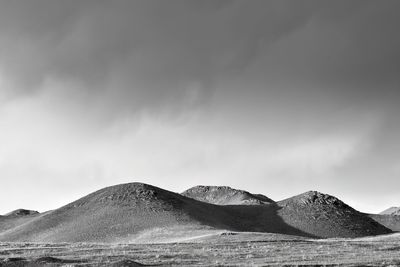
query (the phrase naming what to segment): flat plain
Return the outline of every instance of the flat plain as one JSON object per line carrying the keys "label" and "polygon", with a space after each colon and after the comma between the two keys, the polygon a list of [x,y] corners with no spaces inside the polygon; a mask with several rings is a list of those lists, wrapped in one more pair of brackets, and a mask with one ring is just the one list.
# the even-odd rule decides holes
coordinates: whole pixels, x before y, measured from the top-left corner
{"label": "flat plain", "polygon": [[309,239],[283,235],[262,233],[210,232],[209,235],[205,235],[185,241],[170,243],[148,244],[119,244],[85,243],[0,243],[0,265],[5,266],[139,266],[145,265],[164,266],[312,266],[400,266],[400,233],[382,236],[350,239],[346,238],[334,239]]}

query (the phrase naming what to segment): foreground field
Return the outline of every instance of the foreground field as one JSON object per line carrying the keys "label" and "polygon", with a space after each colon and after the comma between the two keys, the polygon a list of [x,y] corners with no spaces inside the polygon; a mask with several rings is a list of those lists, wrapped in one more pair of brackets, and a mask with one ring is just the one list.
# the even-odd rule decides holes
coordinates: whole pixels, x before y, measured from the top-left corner
{"label": "foreground field", "polygon": [[277,265],[296,266],[300,265],[351,266],[400,266],[400,238],[399,234],[373,238],[345,239],[327,239],[323,240],[299,238],[281,235],[253,233],[241,233],[225,232],[201,237],[177,243],[151,244],[111,244],[67,243],[55,244],[33,243],[0,243],[0,266],[41,266],[45,265],[58,266],[142,266],[137,264],[151,265],[212,266],[262,266]]}

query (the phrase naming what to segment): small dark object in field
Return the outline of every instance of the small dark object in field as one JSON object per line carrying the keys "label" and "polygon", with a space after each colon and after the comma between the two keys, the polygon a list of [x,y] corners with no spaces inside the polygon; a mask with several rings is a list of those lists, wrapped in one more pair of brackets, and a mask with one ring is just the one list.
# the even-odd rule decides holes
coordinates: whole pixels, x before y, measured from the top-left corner
{"label": "small dark object in field", "polygon": [[64,263],[62,264],[71,263],[81,263],[85,261],[79,260],[61,259],[60,258],[50,257],[41,257],[35,260],[36,263]]}
{"label": "small dark object in field", "polygon": [[[26,259],[21,257],[9,257],[11,258],[7,258],[3,261],[6,262],[13,262],[26,261]],[[0,265],[1,267],[1,263]]]}
{"label": "small dark object in field", "polygon": [[11,258],[7,258],[2,261],[0,261],[0,266],[3,267],[19,267],[30,266],[29,263],[26,258],[20,257],[9,257]]}
{"label": "small dark object in field", "polygon": [[228,236],[237,235],[237,233],[231,232],[224,232],[220,234],[222,235],[220,236]]}
{"label": "small dark object in field", "polygon": [[299,265],[282,265],[285,267],[330,267],[339,266],[335,264],[315,264],[307,265],[309,264],[305,265],[301,264]]}
{"label": "small dark object in field", "polygon": [[140,263],[127,259],[119,261],[118,261],[112,264],[111,266],[116,267],[132,267],[147,266],[145,265]]}

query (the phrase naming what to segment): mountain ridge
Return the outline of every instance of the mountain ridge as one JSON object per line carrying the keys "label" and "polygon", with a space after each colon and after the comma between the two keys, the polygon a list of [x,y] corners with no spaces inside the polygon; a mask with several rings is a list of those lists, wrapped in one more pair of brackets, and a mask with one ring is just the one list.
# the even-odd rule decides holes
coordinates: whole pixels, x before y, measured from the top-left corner
{"label": "mountain ridge", "polygon": [[[197,200],[183,195],[150,185],[141,183],[128,183],[107,187],[96,191],[57,209],[44,213],[27,216],[14,216],[0,217],[0,241],[61,242],[134,242],[140,237],[149,236],[147,242],[156,242],[161,235],[168,235],[172,238],[181,234],[185,236],[197,231],[220,230],[273,233],[321,238],[332,237],[357,237],[390,233],[391,231],[370,218],[366,215],[355,210],[335,197],[314,191],[310,191],[278,202],[269,202],[265,204],[245,205],[239,197],[239,205],[217,205]],[[229,192],[239,192],[241,197],[244,191],[224,187]],[[244,196],[256,196],[248,192]],[[231,199],[232,194],[223,199]],[[262,196],[264,200],[269,198]]]}

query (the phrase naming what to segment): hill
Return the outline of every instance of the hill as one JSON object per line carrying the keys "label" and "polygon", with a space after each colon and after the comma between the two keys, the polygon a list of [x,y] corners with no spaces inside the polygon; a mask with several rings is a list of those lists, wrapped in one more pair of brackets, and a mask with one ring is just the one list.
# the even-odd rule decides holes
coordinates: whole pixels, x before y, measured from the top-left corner
{"label": "hill", "polygon": [[67,205],[43,215],[37,217],[16,227],[0,233],[0,240],[15,241],[73,242],[83,241],[104,242],[115,242],[122,238],[127,239],[130,235],[134,235],[145,230],[162,227],[177,226],[185,227],[190,226],[209,225],[220,228],[228,227],[223,223],[232,216],[220,210],[216,211],[216,207],[184,197],[179,194],[167,191],[150,185],[138,183],[129,183],[108,187],[97,191]]}
{"label": "hill", "polygon": [[27,222],[33,219],[39,215],[40,215],[40,213],[36,211],[29,210],[23,209],[20,209],[13,211],[6,214],[7,215],[0,216],[0,233],[16,227],[17,226]]}
{"label": "hill", "polygon": [[108,187],[97,191],[58,209],[35,216],[19,224],[15,219],[13,227],[4,227],[0,219],[0,241],[60,242],[152,242],[184,240],[186,238],[191,238],[195,235],[203,235],[220,230],[255,232],[269,232],[311,237],[311,235],[298,230],[284,223],[277,213],[277,205],[243,205],[221,206],[202,202],[182,195],[149,185],[140,183],[129,183]]}
{"label": "hill", "polygon": [[400,207],[393,207],[389,208],[381,212],[380,215],[400,215]]}
{"label": "hill", "polygon": [[7,216],[26,216],[39,214],[39,212],[38,211],[23,209],[19,209],[15,210],[4,215]]}
{"label": "hill", "polygon": [[373,214],[368,214],[368,216],[382,225],[383,225],[393,231],[400,231],[400,215],[391,215]]}
{"label": "hill", "polygon": [[388,228],[394,231],[400,231],[400,207],[392,207],[385,210],[378,214],[366,214],[374,220]]}
{"label": "hill", "polygon": [[246,191],[242,190],[234,189],[230,187],[226,186],[204,186],[200,185],[191,188],[183,192],[182,195],[191,198],[204,202],[219,205],[257,205],[274,203],[274,201],[263,195],[259,194],[252,194]]}
{"label": "hill", "polygon": [[[392,232],[365,215],[356,211],[339,200],[333,197],[315,192],[310,192],[275,203],[270,203],[266,205],[216,205],[200,201],[150,185],[139,183],[129,183],[104,188],[75,201],[58,209],[44,213],[25,216],[0,216],[0,241],[59,242],[117,242],[121,243],[138,242],[175,242],[200,236],[215,234],[217,230],[223,230],[247,232],[262,232],[311,237],[349,237],[384,234]],[[222,195],[220,199],[231,199]]]}
{"label": "hill", "polygon": [[356,237],[372,235],[386,234],[391,232],[390,230],[375,221],[366,215],[357,211],[340,200],[333,196],[315,191],[308,191],[308,192],[280,201],[277,203],[281,208],[278,213],[286,223],[304,232],[313,234],[320,237]]}

